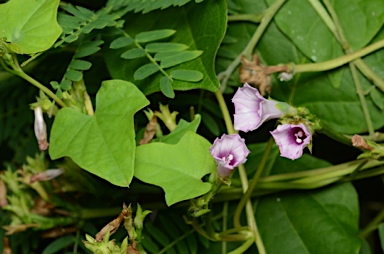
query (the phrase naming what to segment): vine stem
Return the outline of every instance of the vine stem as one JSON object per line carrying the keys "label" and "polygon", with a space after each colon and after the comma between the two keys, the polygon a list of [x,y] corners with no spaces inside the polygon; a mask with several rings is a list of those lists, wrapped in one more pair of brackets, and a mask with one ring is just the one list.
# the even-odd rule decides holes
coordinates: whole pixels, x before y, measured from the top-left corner
{"label": "vine stem", "polygon": [[[287,66],[290,68],[290,72],[296,73],[309,72],[318,72],[331,70],[344,65],[357,59],[365,56],[375,51],[384,47],[384,40],[381,40],[368,46],[362,49],[349,54],[345,55],[341,57],[319,63],[302,64],[298,65],[290,64]],[[379,89],[384,89],[383,87]]]}
{"label": "vine stem", "polygon": [[[259,254],[264,254],[266,253],[264,245],[260,237],[256,237],[260,235],[259,234],[252,206],[250,199],[248,199],[246,203],[246,211],[247,223],[251,230],[255,236],[254,240],[258,248]],[[227,129],[228,134],[232,134],[236,133],[233,125],[231,117],[223,96],[221,92],[217,91],[215,94],[219,104],[219,106],[222,112],[223,116]],[[240,178],[242,185],[244,194],[248,188],[248,179],[246,173],[245,168],[243,164],[238,166]],[[250,245],[243,245],[250,247]],[[246,243],[249,241],[247,239]]]}
{"label": "vine stem", "polygon": [[28,75],[23,71],[22,70],[18,70],[14,72],[16,75],[24,79],[41,90],[50,97],[58,104],[63,108],[67,106],[60,98],[55,95],[52,91],[42,84]]}
{"label": "vine stem", "polygon": [[[329,1],[324,1],[324,3],[335,20],[335,23],[327,12],[322,4],[317,0],[308,0],[320,17],[337,39],[343,48],[343,49],[350,50],[350,46],[346,40],[345,36],[341,32],[339,35],[338,29],[341,25],[337,18],[337,15]],[[379,77],[362,59],[355,59],[354,63],[361,73],[367,77],[370,80],[380,89],[384,92],[384,80]],[[352,52],[347,52],[350,53]]]}
{"label": "vine stem", "polygon": [[360,237],[365,238],[373,231],[378,227],[378,223],[379,225],[384,219],[384,209],[382,210],[381,210],[379,214],[363,229],[359,235]]}
{"label": "vine stem", "polygon": [[[19,65],[17,59],[15,55],[12,55],[14,56],[8,58],[7,64],[5,62],[3,59],[0,59],[0,62],[4,69],[11,73],[20,77],[27,81],[41,90],[46,94],[52,98],[58,104],[63,107],[64,107],[68,106],[49,89],[45,86],[25,73]],[[13,68],[11,70],[7,65],[8,64],[11,67]]]}
{"label": "vine stem", "polygon": [[255,47],[276,13],[280,8],[287,0],[276,0],[264,13],[263,17],[261,20],[260,24],[246,46],[243,50],[234,60],[227,68],[225,71],[218,74],[218,79],[221,80],[221,91],[224,91],[229,78],[235,69],[239,64],[243,55],[246,57],[250,58]]}
{"label": "vine stem", "polygon": [[272,139],[269,139],[266,149],[255,173],[250,183],[249,184],[249,188],[248,188],[238,204],[235,211],[234,216],[234,225],[237,227],[241,227],[240,220],[241,213],[244,207],[247,200],[249,200],[256,185],[264,169],[269,156],[274,142],[273,141]]}
{"label": "vine stem", "polygon": [[236,14],[228,16],[228,21],[231,22],[242,21],[246,21],[256,23],[260,23],[261,21],[264,16],[264,14]]}
{"label": "vine stem", "polygon": [[[369,134],[372,135],[374,134],[374,129],[365,96],[362,86],[359,79],[356,67],[358,58],[356,61],[349,63],[350,70],[351,70],[355,85],[356,91],[359,97],[361,105],[367,126]],[[354,53],[344,33],[340,22],[336,12],[333,7],[329,0],[324,0],[324,3],[333,20],[335,28],[335,32],[334,33],[336,37],[346,53]],[[363,61],[360,59],[361,63]]]}

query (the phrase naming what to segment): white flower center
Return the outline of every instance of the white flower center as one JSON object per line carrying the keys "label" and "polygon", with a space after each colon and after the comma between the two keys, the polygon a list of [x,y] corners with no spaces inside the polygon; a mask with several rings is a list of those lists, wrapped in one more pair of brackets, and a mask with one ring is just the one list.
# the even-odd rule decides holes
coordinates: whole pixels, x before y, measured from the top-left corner
{"label": "white flower center", "polygon": [[234,156],[231,154],[230,154],[226,157],[221,158],[224,160],[224,161],[226,165],[228,163],[229,165],[232,160],[233,160]]}
{"label": "white flower center", "polygon": [[304,134],[305,133],[301,130],[299,131],[298,132],[294,134],[296,138],[296,142],[300,144],[301,143],[303,142]]}

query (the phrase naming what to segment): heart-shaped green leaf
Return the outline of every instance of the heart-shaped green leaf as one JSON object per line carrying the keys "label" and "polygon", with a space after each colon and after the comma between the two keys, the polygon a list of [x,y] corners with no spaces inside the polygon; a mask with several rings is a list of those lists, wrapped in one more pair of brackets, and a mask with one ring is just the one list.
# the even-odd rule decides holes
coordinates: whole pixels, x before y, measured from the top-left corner
{"label": "heart-shaped green leaf", "polygon": [[49,49],[60,35],[62,31],[56,19],[59,0],[42,0],[38,1],[34,0],[12,0],[0,5],[0,38],[5,37],[10,44],[8,45],[11,50],[17,53],[24,54],[31,54]]}
{"label": "heart-shaped green leaf", "polygon": [[187,132],[177,144],[153,143],[147,144],[137,147],[136,151],[135,168],[134,176],[144,182],[160,186],[165,192],[165,198],[168,206],[184,200],[187,200],[207,193],[211,189],[211,184],[206,182],[202,182],[201,178],[205,175],[212,172],[216,167],[215,161],[209,153],[209,149],[211,145],[206,139],[192,132]]}
{"label": "heart-shaped green leaf", "polygon": [[96,112],[94,116],[87,115],[79,112],[72,108],[65,108],[60,110],[55,119],[51,132],[50,147],[49,152],[52,159],[56,159],[65,156],[71,157],[79,166],[96,175],[118,186],[128,186],[132,180],[134,168],[135,148],[135,135],[133,119],[134,114],[149,103],[145,96],[140,92],[134,84],[120,80],[111,80],[109,81],[104,81],[96,97]]}

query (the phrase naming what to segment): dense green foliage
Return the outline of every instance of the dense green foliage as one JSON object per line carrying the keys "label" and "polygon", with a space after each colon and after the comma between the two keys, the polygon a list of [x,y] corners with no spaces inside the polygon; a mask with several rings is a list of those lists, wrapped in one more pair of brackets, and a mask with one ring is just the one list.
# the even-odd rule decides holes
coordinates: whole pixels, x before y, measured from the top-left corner
{"label": "dense green foliage", "polygon": [[[384,203],[379,193],[383,192],[384,91],[384,2],[380,0],[156,0],[55,1],[10,0],[0,4],[0,143],[2,168],[0,172],[0,250],[4,253],[186,253],[269,253],[273,254],[330,253],[380,253],[384,249]],[[230,101],[244,82],[257,87],[262,95],[287,104],[291,111],[248,132],[234,131],[234,113],[242,106]],[[278,125],[309,125],[308,135],[311,140],[300,159],[287,159],[269,134]],[[250,152],[246,160],[224,177],[218,171],[224,162],[230,164],[239,146],[222,145],[230,154],[216,156],[214,146],[226,134],[239,133]],[[263,114],[263,109],[254,109],[254,114]],[[304,141],[296,132],[296,143]],[[40,108],[45,114],[38,121]],[[49,142],[48,150],[41,148]]]}

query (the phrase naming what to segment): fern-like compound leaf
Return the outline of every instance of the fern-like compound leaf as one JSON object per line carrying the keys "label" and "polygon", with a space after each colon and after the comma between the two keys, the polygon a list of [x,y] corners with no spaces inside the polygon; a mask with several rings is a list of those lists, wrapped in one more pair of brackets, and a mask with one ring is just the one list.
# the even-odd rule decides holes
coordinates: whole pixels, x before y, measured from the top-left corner
{"label": "fern-like compound leaf", "polygon": [[[133,11],[137,13],[138,12],[147,13],[154,10],[161,9],[165,9],[172,6],[182,6],[194,0],[155,0],[157,1],[149,0],[112,0],[108,1],[107,6],[126,6],[126,11]],[[204,1],[202,0],[195,0],[194,2],[198,3]]]}

